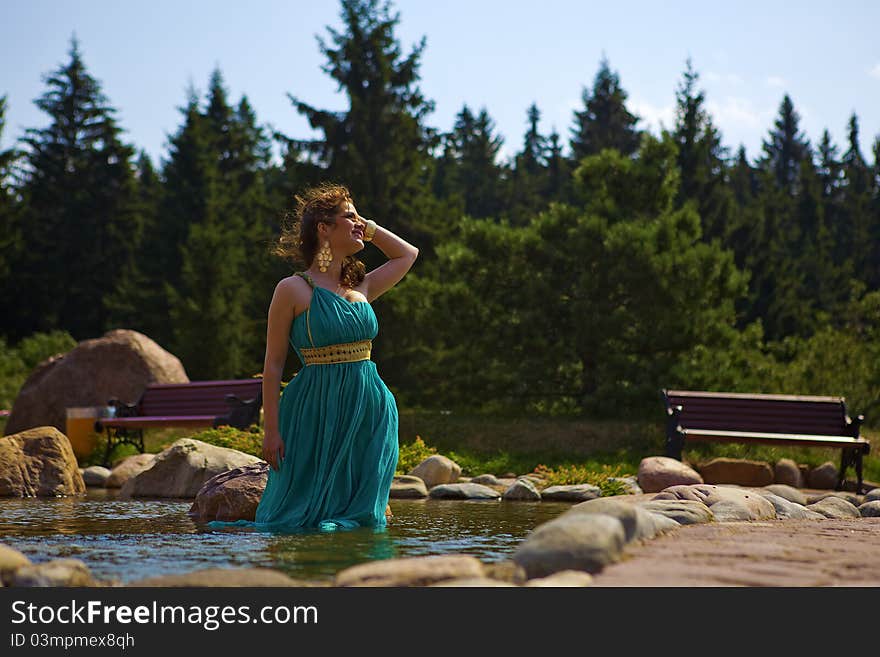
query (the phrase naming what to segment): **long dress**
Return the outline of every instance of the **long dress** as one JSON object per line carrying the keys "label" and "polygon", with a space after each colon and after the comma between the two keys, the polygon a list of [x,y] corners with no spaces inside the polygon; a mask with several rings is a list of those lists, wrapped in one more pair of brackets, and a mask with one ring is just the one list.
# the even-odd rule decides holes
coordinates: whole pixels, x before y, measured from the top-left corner
{"label": "long dress", "polygon": [[307,365],[300,349],[374,339],[378,332],[378,321],[370,303],[365,301],[353,302],[313,282],[308,274],[297,271],[313,288],[309,309],[294,317],[288,341],[304,365],[284,389],[279,402],[279,430],[286,450],[278,471],[270,467],[267,484],[256,512],[255,523],[273,528],[317,528],[325,530],[363,526],[380,527],[386,524],[385,512],[398,458],[398,412],[395,398],[381,378],[373,360]]}

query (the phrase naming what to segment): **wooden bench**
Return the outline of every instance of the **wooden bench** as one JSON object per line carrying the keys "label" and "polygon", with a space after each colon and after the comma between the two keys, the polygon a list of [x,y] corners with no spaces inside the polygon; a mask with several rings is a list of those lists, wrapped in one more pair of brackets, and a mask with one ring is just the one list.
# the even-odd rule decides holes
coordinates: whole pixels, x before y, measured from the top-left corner
{"label": "wooden bench", "polygon": [[262,403],[262,378],[238,380],[198,381],[176,384],[149,384],[137,402],[129,404],[113,398],[108,403],[115,411],[115,417],[97,419],[94,427],[97,432],[107,431],[107,443],[104,460],[107,466],[112,449],[121,444],[132,444],[144,453],[143,429],[169,426],[192,427],[215,427],[226,425],[244,429],[259,422],[259,415]]}
{"label": "wooden bench", "polygon": [[862,414],[853,419],[848,416],[844,397],[725,393],[663,389],[662,393],[667,415],[666,442],[666,455],[680,460],[686,441],[705,441],[836,448],[842,451],[837,489],[843,488],[847,469],[854,465],[858,481],[856,492],[862,493],[862,458],[870,449],[869,441],[860,436],[860,428],[864,420]]}

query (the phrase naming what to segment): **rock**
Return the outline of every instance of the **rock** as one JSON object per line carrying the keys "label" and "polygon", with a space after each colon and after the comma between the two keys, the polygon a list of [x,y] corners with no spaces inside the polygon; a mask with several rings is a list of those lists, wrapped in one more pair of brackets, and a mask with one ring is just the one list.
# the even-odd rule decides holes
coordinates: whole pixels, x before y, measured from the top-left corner
{"label": "rock", "polygon": [[807,509],[805,506],[769,492],[760,492],[775,508],[777,518],[782,519],[824,519],[824,516],[814,511]]}
{"label": "rock", "polygon": [[84,482],[87,487],[104,487],[105,483],[111,472],[109,469],[102,466],[91,466],[81,470],[81,474]]}
{"label": "rock", "polygon": [[525,570],[513,561],[508,559],[501,561],[491,562],[483,564],[483,573],[487,577],[517,585],[521,585],[525,583],[527,579]]}
{"label": "rock", "polygon": [[819,513],[827,518],[837,519],[854,518],[858,518],[862,517],[859,509],[849,502],[836,496],[830,496],[806,507],[807,509]]}
{"label": "rock", "polygon": [[480,476],[474,477],[469,480],[470,483],[475,483],[488,486],[498,486],[503,485],[501,481],[493,474],[481,474]]}
{"label": "rock", "polygon": [[639,506],[620,501],[612,497],[595,499],[576,504],[562,515],[590,513],[604,514],[617,518],[624,527],[625,537],[625,542],[653,537],[656,532],[654,521],[650,513]]}
{"label": "rock", "polygon": [[143,471],[152,467],[156,457],[156,454],[143,453],[130,456],[125,458],[113,467],[105,483],[105,488],[120,488],[130,479]]}
{"label": "rock", "polygon": [[535,578],[527,581],[525,586],[532,587],[580,587],[591,586],[593,578],[591,574],[582,571],[570,570],[560,571],[546,577]]}
{"label": "rock", "polygon": [[429,497],[435,499],[497,499],[501,497],[501,493],[487,486],[471,483],[465,483],[463,484],[448,484],[435,486],[429,490]]}
{"label": "rock", "polygon": [[774,483],[789,486],[796,489],[803,487],[803,481],[799,467],[793,460],[783,458],[776,462],[774,469]]}
{"label": "rock", "polygon": [[870,502],[880,500],[880,487],[871,490],[866,493],[864,497],[864,502]]}
{"label": "rock", "polygon": [[217,475],[237,467],[258,463],[262,459],[236,450],[214,446],[204,442],[189,438],[182,438],[157,455],[152,466],[131,478],[123,486],[119,495],[124,498],[137,497],[194,498],[207,481]]}
{"label": "rock", "polygon": [[6,435],[39,426],[53,426],[61,431],[66,431],[66,409],[70,407],[104,406],[113,397],[128,403],[136,403],[147,385],[153,383],[184,383],[189,381],[179,360],[145,335],[134,331],[120,329],[107,332],[103,337],[84,341],[65,354],[54,356],[39,364],[24,382],[15,400],[5,430]]}
{"label": "rock", "polygon": [[774,475],[773,470],[767,462],[741,459],[723,458],[715,458],[699,467],[699,472],[706,484],[735,484],[743,486],[751,486],[760,487],[774,483]]}
{"label": "rock", "polygon": [[834,489],[838,481],[838,467],[832,462],[828,461],[810,470],[807,481],[810,488],[819,489]]}
{"label": "rock", "polygon": [[506,500],[539,501],[542,499],[542,495],[538,491],[534,483],[528,479],[519,479],[504,491],[502,498]]}
{"label": "rock", "polygon": [[678,500],[664,499],[662,500],[654,500],[640,503],[641,507],[655,514],[659,514],[676,522],[681,525],[698,524],[709,522],[715,519],[709,508],[701,502],[688,500]]}
{"label": "rock", "polygon": [[147,578],[127,583],[127,587],[275,587],[326,586],[326,584],[297,580],[291,578],[282,572],[266,568],[209,568],[186,573],[159,576]]}
{"label": "rock", "polygon": [[[752,520],[772,519],[776,517],[773,505],[762,496],[749,490],[732,487],[702,484],[687,486],[674,486],[667,489],[655,496],[655,500],[670,499],[681,499],[701,502],[712,509],[714,504],[723,500],[740,504],[748,508]],[[730,513],[729,508],[724,507],[728,509],[725,513]]]}
{"label": "rock", "polygon": [[515,562],[524,568],[529,579],[544,577],[560,571],[579,570],[594,573],[619,559],[625,542],[625,531],[621,522],[616,518],[603,514],[567,512],[561,516],[538,526],[522,541],[512,557]]}
{"label": "rock", "polygon": [[618,482],[624,486],[625,490],[625,494],[636,495],[644,494],[642,489],[638,484],[636,476],[628,476],[626,477],[613,477],[609,478],[609,481]]}
{"label": "rock", "polygon": [[44,426],[26,430],[16,434],[0,437],[0,497],[20,497],[77,495],[85,492],[86,488],[70,443],[65,435],[52,426]]}
{"label": "rock", "polygon": [[222,521],[233,521],[241,519],[251,521],[255,521],[255,513],[266,485],[269,471],[269,464],[263,461],[238,467],[219,474],[208,480],[197,494],[188,514],[196,520],[205,521],[217,520]]}
{"label": "rock", "polygon": [[711,510],[716,522],[729,522],[748,521],[752,519],[751,513],[748,507],[739,502],[730,500],[721,500],[712,505]]}
{"label": "rock", "polygon": [[422,479],[429,490],[435,486],[443,484],[450,484],[456,482],[461,474],[461,470],[460,466],[450,459],[441,455],[432,455],[423,461],[410,472],[408,474]]}
{"label": "rock", "polygon": [[639,506],[645,510],[651,517],[654,524],[655,531],[655,535],[659,535],[679,528],[681,524],[667,515],[646,509],[641,503]]}
{"label": "rock", "polygon": [[436,556],[390,559],[379,560],[353,566],[343,570],[335,576],[335,586],[425,586],[445,580],[476,578],[484,576],[483,567],[480,561],[474,557],[463,555],[444,555]]}
{"label": "rock", "polygon": [[517,585],[499,580],[493,579],[486,577],[476,577],[472,578],[466,578],[449,580],[445,580],[429,585],[432,587],[477,587],[481,588],[494,587],[516,587]]}
{"label": "rock", "polygon": [[638,484],[645,493],[659,492],[671,486],[703,483],[702,477],[694,470],[687,465],[675,459],[661,456],[645,457],[640,463],[638,473]]}
{"label": "rock", "polygon": [[828,497],[836,497],[844,500],[857,507],[865,501],[864,497],[853,492],[845,491],[835,491],[807,492],[807,501],[808,505],[818,502]]}
{"label": "rock", "polygon": [[6,545],[0,544],[0,586],[7,586],[12,576],[17,569],[31,564],[30,560],[22,553]]}
{"label": "rock", "polygon": [[428,497],[428,490],[423,480],[419,477],[407,475],[399,475],[394,477],[390,492],[390,498],[395,499],[422,499]]}
{"label": "rock", "polygon": [[875,500],[866,502],[858,507],[861,517],[880,517],[880,500]]}
{"label": "rock", "polygon": [[588,484],[580,484],[578,485],[563,485],[553,486],[546,488],[541,491],[541,496],[543,500],[548,501],[576,502],[581,502],[594,499],[601,497],[601,488]]}
{"label": "rock", "polygon": [[807,496],[799,490],[789,485],[783,484],[774,484],[765,487],[764,490],[770,493],[802,506],[806,506],[808,503]]}
{"label": "rock", "polygon": [[21,587],[87,587],[99,585],[93,579],[90,571],[84,562],[76,559],[60,559],[52,561],[24,566],[17,569],[10,578],[10,586]]}

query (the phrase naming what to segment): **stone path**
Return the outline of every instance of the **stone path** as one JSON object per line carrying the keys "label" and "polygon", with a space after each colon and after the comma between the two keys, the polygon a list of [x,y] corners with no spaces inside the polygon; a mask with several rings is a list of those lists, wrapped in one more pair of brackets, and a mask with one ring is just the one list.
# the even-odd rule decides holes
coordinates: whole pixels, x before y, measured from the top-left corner
{"label": "stone path", "polygon": [[647,541],[626,546],[623,560],[594,575],[593,586],[626,587],[768,586],[773,587],[880,586],[880,517],[842,520],[783,520],[689,525]]}

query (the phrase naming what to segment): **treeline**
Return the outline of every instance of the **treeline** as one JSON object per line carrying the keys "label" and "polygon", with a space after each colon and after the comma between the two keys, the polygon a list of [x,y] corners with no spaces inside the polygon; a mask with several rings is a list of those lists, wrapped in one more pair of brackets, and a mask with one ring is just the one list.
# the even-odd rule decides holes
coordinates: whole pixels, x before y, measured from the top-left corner
{"label": "treeline", "polygon": [[[425,39],[404,55],[394,34],[399,18],[375,0],[342,0],[343,29],[319,41],[330,74],[349,99],[347,111],[321,110],[290,94],[291,103],[321,135],[315,140],[298,139],[261,126],[246,97],[230,100],[220,71],[213,72],[205,97],[190,89],[165,159],[157,164],[122,139],[114,109],[89,71],[74,39],[66,63],[46,77],[46,92],[34,102],[48,115],[47,127],[28,129],[20,144],[0,155],[0,293],[6,304],[1,334],[10,345],[36,333],[63,330],[79,341],[118,327],[140,330],[180,357],[192,379],[249,376],[262,370],[266,312],[274,284],[295,268],[268,254],[297,190],[326,179],[349,186],[359,211],[420,247],[420,260],[403,283],[373,304],[381,320],[374,357],[401,404],[505,412],[620,415],[657,412],[659,387],[679,386],[735,390],[845,394],[863,411],[878,400],[880,299],[880,136],[868,158],[860,150],[858,116],[849,118],[847,142],[837,146],[826,130],[815,145],[802,131],[793,101],[786,94],[757,158],[724,146],[690,60],[678,85],[675,125],[652,135],[627,108],[627,93],[607,60],[602,61],[566,136],[541,133],[539,105],[527,107],[521,147],[508,162],[499,157],[502,142],[487,108],[462,107],[448,133],[428,125],[433,103],[417,87]],[[370,245],[361,255],[370,270],[385,259]],[[272,162],[272,144],[279,144],[283,161]],[[0,97],[0,135],[7,101]]]}

